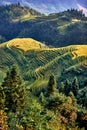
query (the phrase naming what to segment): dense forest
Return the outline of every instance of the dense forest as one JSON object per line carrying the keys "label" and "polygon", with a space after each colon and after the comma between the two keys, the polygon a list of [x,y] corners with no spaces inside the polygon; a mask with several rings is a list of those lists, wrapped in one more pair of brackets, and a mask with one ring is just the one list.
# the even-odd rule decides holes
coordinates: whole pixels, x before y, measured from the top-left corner
{"label": "dense forest", "polygon": [[67,78],[65,83],[60,83],[62,84],[58,87],[57,87],[55,78],[53,74],[51,74],[48,81],[47,86],[44,91],[40,91],[39,95],[38,92],[33,93],[31,90],[27,90],[22,78],[21,77],[18,72],[18,70],[16,66],[15,65],[12,69],[8,71],[6,76],[1,86],[0,87],[0,129],[3,130],[86,130],[87,128],[87,101],[86,103],[87,97],[87,85],[81,89],[80,88],[79,83],[77,77],[73,78],[72,84]]}

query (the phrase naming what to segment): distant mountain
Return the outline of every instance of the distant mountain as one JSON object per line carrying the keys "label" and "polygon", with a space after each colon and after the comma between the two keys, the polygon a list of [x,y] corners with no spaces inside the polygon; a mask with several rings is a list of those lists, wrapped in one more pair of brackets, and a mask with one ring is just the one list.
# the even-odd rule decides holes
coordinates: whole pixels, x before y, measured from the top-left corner
{"label": "distant mountain", "polygon": [[5,42],[3,41],[9,40],[15,37],[17,37],[16,33],[17,34],[19,32],[20,28],[19,26],[21,26],[21,22],[20,24],[19,21],[34,19],[37,17],[41,17],[42,15],[41,13],[33,9],[28,7],[24,7],[19,4],[21,3],[19,3],[15,4],[8,5],[2,6],[4,5],[0,6],[0,30],[2,30],[0,33],[0,43]]}
{"label": "distant mountain", "polygon": [[21,3],[17,3],[17,4],[8,5],[4,6],[0,6],[0,19],[2,19],[2,21],[5,20],[12,20],[10,21],[15,20],[16,22],[18,18],[18,21],[20,19],[27,18],[31,18],[29,19],[36,17],[36,16],[40,16],[41,14],[41,13],[35,10],[28,7],[24,7],[19,4]]}
{"label": "distant mountain", "polygon": [[27,7],[22,7],[19,3],[14,5],[2,6],[0,8],[0,40],[1,44],[2,42],[10,40],[14,38],[32,38],[39,41],[48,44],[46,45],[51,45],[57,47],[65,46],[73,44],[87,44],[87,19],[82,12],[83,11],[78,11],[74,9],[68,10],[63,12],[50,14],[47,16],[40,13],[35,10],[31,9]]}
{"label": "distant mountain", "polygon": [[40,12],[48,14],[50,13],[54,13],[62,11],[73,8],[83,10],[83,11],[87,16],[87,0],[82,0],[84,1],[80,0],[70,0],[72,1],[66,0],[14,0],[16,1],[12,0],[2,0],[1,2],[0,0],[0,4],[3,5],[16,3],[20,2],[20,4],[24,6],[31,7],[39,11]]}

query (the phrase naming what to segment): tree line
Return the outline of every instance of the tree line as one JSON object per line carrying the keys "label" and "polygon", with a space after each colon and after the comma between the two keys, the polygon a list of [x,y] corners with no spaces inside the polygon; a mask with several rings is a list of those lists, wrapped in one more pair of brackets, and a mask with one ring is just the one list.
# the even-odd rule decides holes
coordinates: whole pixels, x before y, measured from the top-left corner
{"label": "tree line", "polygon": [[[57,121],[58,129],[58,130],[64,128],[64,130],[68,129],[75,130],[79,130],[82,128],[85,130],[87,129],[87,117],[86,119],[87,113],[87,108],[86,104],[82,106],[82,102],[78,102],[79,88],[79,84],[77,78],[75,77],[72,83],[72,85],[67,79],[65,83],[62,82],[59,88],[57,88],[55,77],[53,74],[49,77],[48,84],[44,92],[42,90],[38,96],[34,95],[33,93],[28,90],[26,90],[26,87],[23,80],[19,74],[18,72],[18,68],[14,66],[11,70],[7,72],[6,76],[1,86],[0,87],[0,129],[3,130],[52,130],[50,126],[50,124],[55,128],[53,125],[53,121],[55,124]],[[87,89],[84,90],[87,91]]]}

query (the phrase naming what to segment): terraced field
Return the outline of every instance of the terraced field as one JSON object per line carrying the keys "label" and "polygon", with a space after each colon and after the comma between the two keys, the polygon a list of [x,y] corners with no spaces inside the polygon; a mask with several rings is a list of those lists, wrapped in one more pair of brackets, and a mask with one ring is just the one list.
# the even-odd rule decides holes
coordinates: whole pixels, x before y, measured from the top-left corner
{"label": "terraced field", "polygon": [[[36,41],[32,39],[15,39],[1,45],[0,46],[0,80],[1,82],[5,75],[5,74],[8,69],[8,68],[12,67],[12,65],[16,64],[18,67],[22,76],[27,84],[31,84],[29,85],[29,89],[32,86],[36,86],[34,85],[39,83],[39,87],[40,86],[42,86],[46,85],[48,79],[51,73],[53,73],[58,77],[60,77],[62,73],[63,72],[78,66],[85,65],[83,66],[87,67],[87,45],[83,45],[81,46],[77,45],[75,46],[71,46],[60,48],[50,48],[41,43]],[[31,85],[32,81],[34,83]],[[38,82],[41,80],[41,83]]]}

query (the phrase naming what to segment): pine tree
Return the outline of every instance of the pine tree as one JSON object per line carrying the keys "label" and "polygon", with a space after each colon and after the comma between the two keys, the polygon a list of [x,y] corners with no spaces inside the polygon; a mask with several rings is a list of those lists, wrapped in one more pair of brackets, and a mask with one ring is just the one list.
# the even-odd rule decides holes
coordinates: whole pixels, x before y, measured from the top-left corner
{"label": "pine tree", "polygon": [[77,77],[74,77],[74,80],[72,84],[72,90],[75,96],[77,96],[78,90],[79,90],[79,86]]}
{"label": "pine tree", "polygon": [[13,67],[11,71],[12,83],[13,81],[12,86],[14,89],[12,93],[13,101],[15,105],[16,111],[18,111],[22,112],[23,109],[25,105],[25,99],[26,101],[25,96],[25,89],[23,85],[22,86],[23,82],[20,76],[19,76],[17,67]]}
{"label": "pine tree", "polygon": [[10,74],[10,72],[7,72],[6,76],[3,83],[2,82],[2,87],[4,91],[5,95],[5,106],[7,111],[12,110],[13,102],[11,92],[12,94],[12,85],[11,87],[12,82]]}
{"label": "pine tree", "polygon": [[47,91],[47,96],[51,96],[49,95],[52,94],[57,91],[56,87],[56,83],[54,75],[52,74],[49,79]]}
{"label": "pine tree", "polygon": [[17,111],[22,111],[25,105],[25,93],[24,86],[22,86],[22,80],[18,73],[18,71],[17,67],[14,66],[11,70],[12,71],[8,72],[6,78],[5,77],[4,81],[2,85],[5,91],[6,99],[6,100],[5,104],[8,109],[8,111],[16,112]]}
{"label": "pine tree", "polygon": [[20,6],[20,2],[18,2],[18,6]]}
{"label": "pine tree", "polygon": [[65,85],[65,89],[64,87],[65,95],[67,95],[68,96],[71,90],[71,82],[67,79],[66,78]]}

